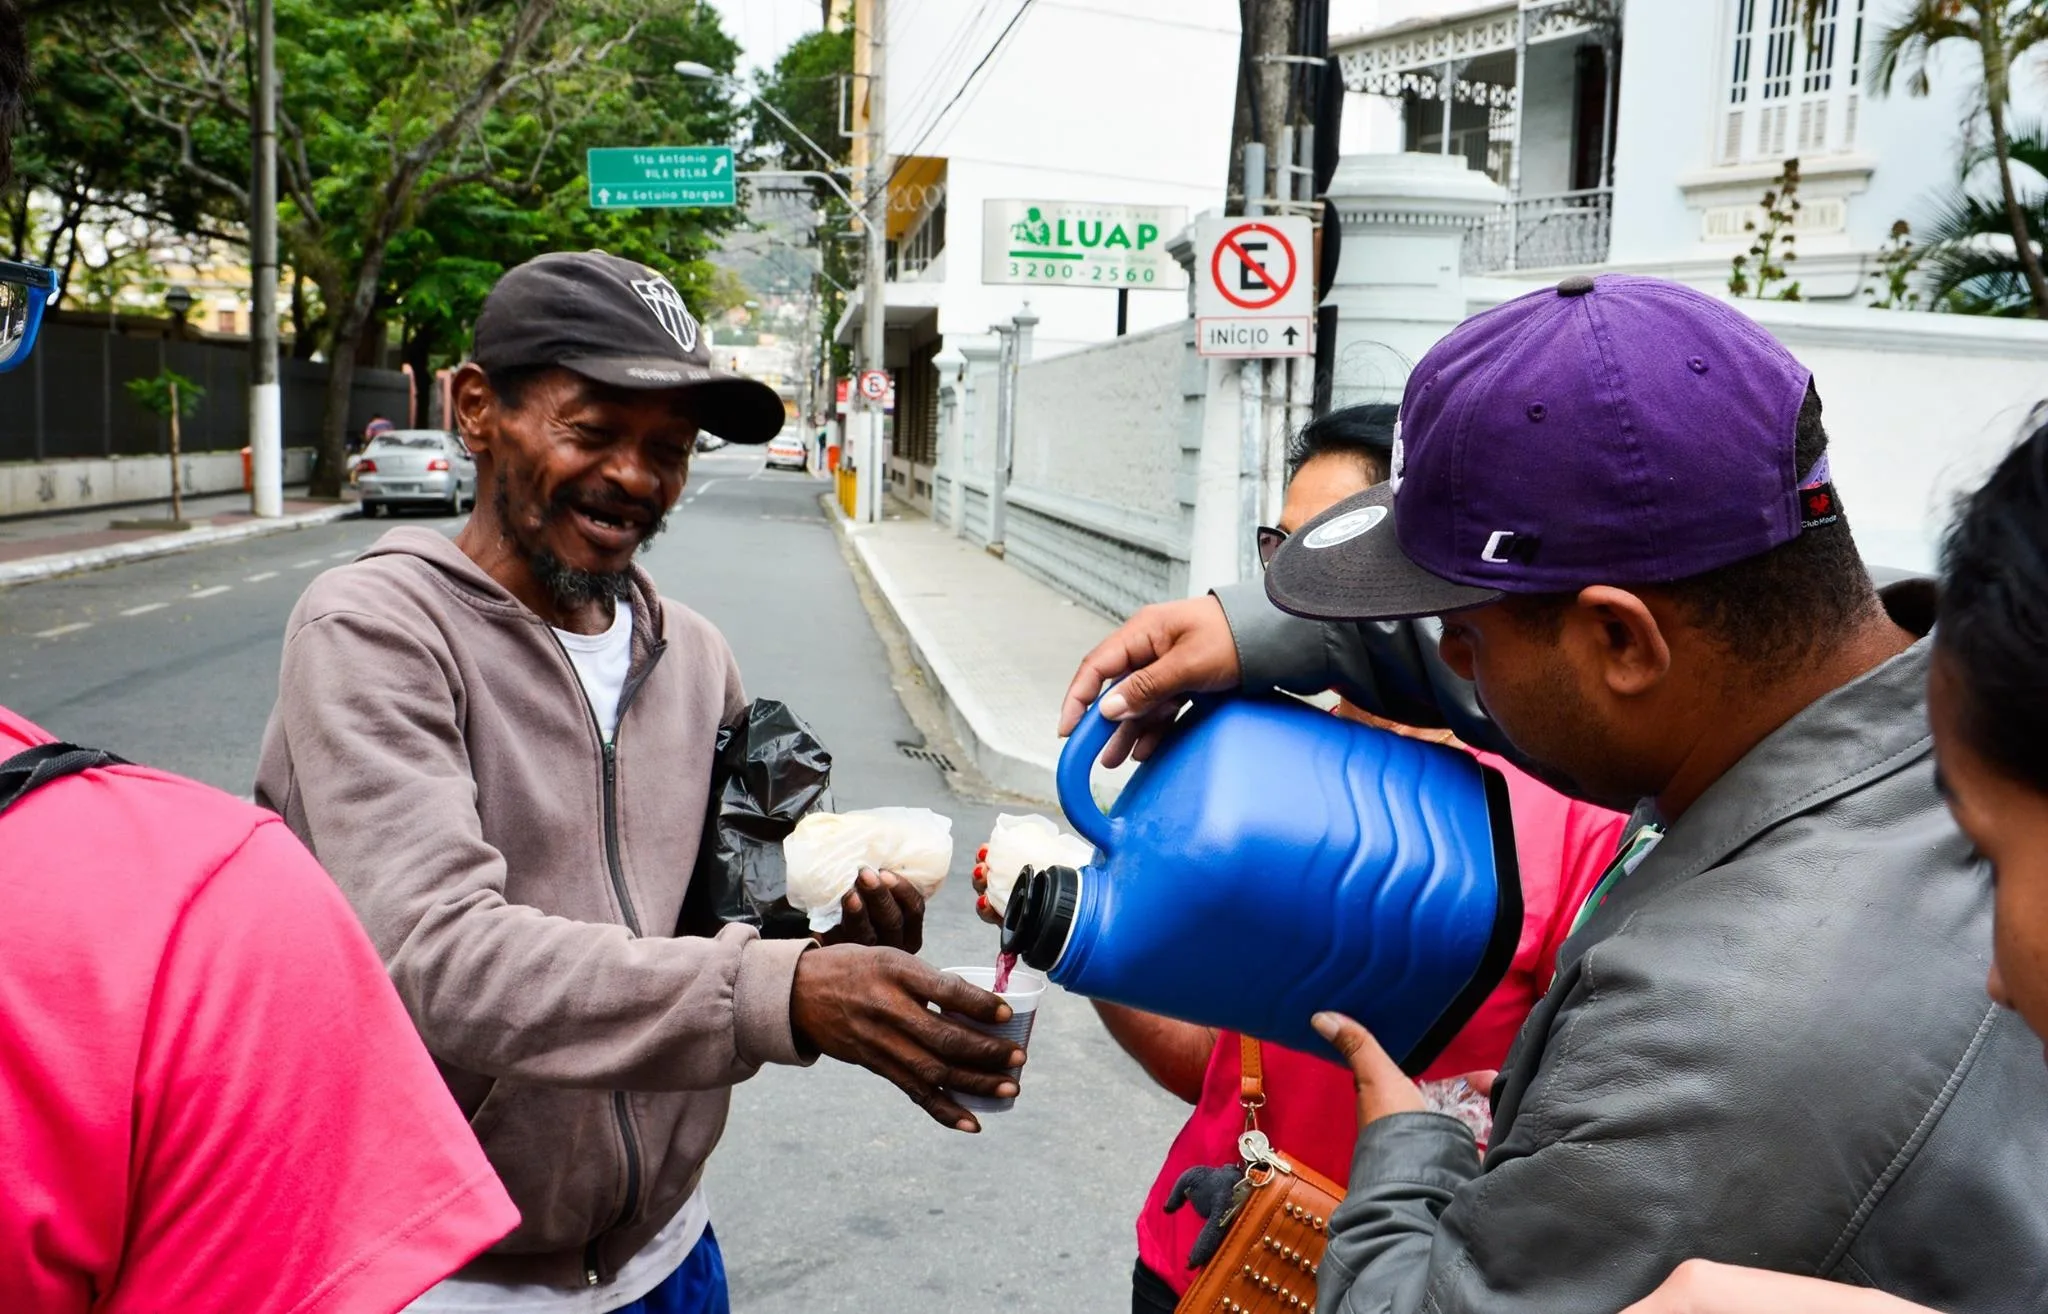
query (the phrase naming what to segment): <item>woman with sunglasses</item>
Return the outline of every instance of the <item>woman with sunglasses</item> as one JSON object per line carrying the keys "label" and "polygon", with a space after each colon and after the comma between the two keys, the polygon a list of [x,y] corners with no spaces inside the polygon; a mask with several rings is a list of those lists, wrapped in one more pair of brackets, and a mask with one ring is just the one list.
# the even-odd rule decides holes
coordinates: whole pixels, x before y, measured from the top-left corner
{"label": "woman with sunglasses", "polygon": [[[1520,1025],[1544,989],[1573,915],[1616,850],[1622,818],[1617,814],[1566,799],[1493,756],[1481,755],[1508,778],[1524,884],[1525,915],[1521,939],[1508,976],[1425,1076],[1428,1090],[1447,1107],[1462,1094],[1470,1107],[1479,1103],[1457,1079],[1498,1068]],[[1191,1206],[1167,1210],[1176,1183],[1187,1170],[1235,1163],[1246,1114],[1240,1100],[1243,1042],[1232,1034],[1095,1000],[1095,1007],[1114,1038],[1160,1085],[1195,1107],[1171,1148],[1137,1222],[1139,1257],[1134,1273],[1132,1307],[1136,1314],[1171,1310],[1197,1276],[1205,1221]],[[1388,477],[1396,406],[1368,405],[1336,410],[1305,427],[1290,448],[1287,496],[1278,525],[1259,529],[1260,557],[1267,560],[1291,532],[1333,504]],[[1257,1046],[1265,1093],[1259,1124],[1275,1144],[1335,1181],[1347,1180],[1356,1133],[1356,1100],[1349,1072],[1326,1060],[1267,1043]],[[1336,714],[1435,742],[1455,742],[1445,730],[1416,731],[1381,720],[1339,701]],[[979,906],[985,920],[997,920],[984,899]],[[984,888],[984,871],[976,869],[976,890]]]}

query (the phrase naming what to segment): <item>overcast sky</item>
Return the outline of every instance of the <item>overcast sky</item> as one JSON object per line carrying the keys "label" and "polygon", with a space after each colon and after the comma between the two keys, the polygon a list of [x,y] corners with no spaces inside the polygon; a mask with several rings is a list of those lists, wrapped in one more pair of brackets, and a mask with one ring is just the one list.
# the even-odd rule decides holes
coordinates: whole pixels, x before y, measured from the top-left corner
{"label": "overcast sky", "polygon": [[741,44],[740,68],[742,75],[770,68],[782,51],[797,38],[818,28],[821,9],[819,0],[712,0],[725,28]]}

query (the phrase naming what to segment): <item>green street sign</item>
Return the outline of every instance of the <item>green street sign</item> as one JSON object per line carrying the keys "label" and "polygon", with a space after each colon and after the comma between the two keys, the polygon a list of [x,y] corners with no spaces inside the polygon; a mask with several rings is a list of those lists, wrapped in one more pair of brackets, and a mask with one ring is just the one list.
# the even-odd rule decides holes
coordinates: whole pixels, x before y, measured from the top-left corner
{"label": "green street sign", "polygon": [[588,149],[586,162],[591,207],[603,209],[654,207],[731,207],[737,203],[733,148],[726,146],[695,146],[691,147],[617,147]]}

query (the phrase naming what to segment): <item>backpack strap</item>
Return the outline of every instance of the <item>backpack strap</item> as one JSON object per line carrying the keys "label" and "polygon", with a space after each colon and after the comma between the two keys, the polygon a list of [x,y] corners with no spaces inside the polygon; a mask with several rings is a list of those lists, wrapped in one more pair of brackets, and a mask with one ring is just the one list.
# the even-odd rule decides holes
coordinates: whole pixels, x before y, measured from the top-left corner
{"label": "backpack strap", "polygon": [[93,769],[126,764],[125,760],[103,750],[82,748],[68,743],[51,743],[30,748],[0,763],[0,814],[4,812],[31,791],[59,779]]}

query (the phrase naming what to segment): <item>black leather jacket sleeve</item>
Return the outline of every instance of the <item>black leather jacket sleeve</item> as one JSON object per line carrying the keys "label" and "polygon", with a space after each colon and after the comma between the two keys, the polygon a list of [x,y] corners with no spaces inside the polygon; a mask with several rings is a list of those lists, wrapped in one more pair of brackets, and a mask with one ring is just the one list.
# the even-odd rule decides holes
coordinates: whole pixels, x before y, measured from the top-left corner
{"label": "black leather jacket sleeve", "polygon": [[1524,765],[1479,704],[1475,687],[1446,667],[1437,649],[1442,624],[1433,618],[1396,622],[1328,623],[1305,620],[1280,611],[1266,596],[1262,580],[1252,580],[1214,589],[1230,625],[1242,667],[1242,686],[1249,692],[1276,688],[1303,695],[1332,690],[1368,711],[1409,726],[1450,729],[1469,745],[1500,754]]}

